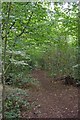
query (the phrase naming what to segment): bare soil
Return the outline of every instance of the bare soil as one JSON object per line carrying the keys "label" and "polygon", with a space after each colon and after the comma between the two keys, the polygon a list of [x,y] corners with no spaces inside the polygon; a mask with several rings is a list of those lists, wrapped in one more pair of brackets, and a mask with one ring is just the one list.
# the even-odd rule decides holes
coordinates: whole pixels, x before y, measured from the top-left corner
{"label": "bare soil", "polygon": [[68,86],[64,85],[63,81],[59,80],[53,80],[53,78],[51,78],[46,74],[48,73],[42,70],[34,70],[33,72],[32,70],[31,76],[39,81],[40,85],[37,89],[31,89],[29,92],[30,99],[29,102],[33,102],[33,106],[32,110],[27,113],[24,110],[22,113],[23,119],[24,117],[35,118],[78,118],[78,110],[79,112],[78,107],[78,88],[70,85],[71,86]]}

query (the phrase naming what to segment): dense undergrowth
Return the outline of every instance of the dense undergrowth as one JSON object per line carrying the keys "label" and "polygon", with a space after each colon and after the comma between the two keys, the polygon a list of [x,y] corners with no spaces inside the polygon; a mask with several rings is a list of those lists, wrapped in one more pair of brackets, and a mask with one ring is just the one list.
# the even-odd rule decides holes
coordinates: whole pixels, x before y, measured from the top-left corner
{"label": "dense undergrowth", "polygon": [[16,74],[17,73],[13,74],[15,73],[10,73],[6,76],[6,80],[5,81],[7,85],[15,86],[16,87],[20,88],[27,89],[31,87],[35,87],[39,85],[39,82],[35,79],[30,76],[31,75],[26,73],[26,76],[23,72],[25,71],[21,72],[20,74],[20,72]]}
{"label": "dense undergrowth", "polygon": [[21,111],[27,111],[27,112],[31,110],[32,106],[31,104],[33,103],[28,102],[29,96],[28,91],[31,89],[38,89],[39,85],[39,82],[35,79],[33,78],[29,75],[25,76],[25,77],[21,74],[18,73],[18,74],[14,76],[15,75],[9,74],[9,75],[6,80],[6,83],[7,87],[6,85],[5,96],[5,118],[9,119],[7,118],[13,119],[11,118],[16,118],[16,119],[21,117]]}
{"label": "dense undergrowth", "polygon": [[16,119],[20,117],[21,108],[24,107],[27,109],[25,110],[30,110],[31,106],[29,102],[27,101],[28,97],[28,95],[27,91],[21,90],[23,89],[15,88],[9,88],[7,85],[6,89],[5,104],[5,118],[16,118]]}

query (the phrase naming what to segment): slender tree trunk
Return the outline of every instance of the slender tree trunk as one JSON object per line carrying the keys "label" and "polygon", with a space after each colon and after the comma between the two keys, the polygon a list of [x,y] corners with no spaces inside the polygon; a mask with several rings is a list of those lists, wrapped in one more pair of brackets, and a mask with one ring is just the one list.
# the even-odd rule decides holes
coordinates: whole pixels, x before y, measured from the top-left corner
{"label": "slender tree trunk", "polygon": [[2,119],[4,120],[5,118],[4,111],[5,113],[5,105],[4,107],[5,99],[5,76],[6,64],[5,65],[6,60],[6,56],[7,42],[8,38],[7,34],[9,29],[8,26],[10,13],[11,6],[11,2],[7,4],[8,10],[8,15],[5,22],[6,27],[5,32],[5,38],[2,44],[4,45],[2,45],[3,49],[2,51],[3,55],[3,59],[2,70],[2,82],[3,86],[2,95]]}
{"label": "slender tree trunk", "polygon": [[[77,72],[78,76],[77,76],[79,79],[80,81],[80,0],[78,6],[79,7],[78,18],[78,56],[77,60],[78,64],[78,71]],[[78,90],[78,96],[79,94],[78,98],[79,96],[78,105],[78,110],[79,110],[78,114],[78,118],[80,118],[80,87]]]}
{"label": "slender tree trunk", "polygon": [[80,76],[80,3],[79,1],[79,6],[78,19],[78,62],[77,60],[78,64],[78,77],[80,78],[79,74]]}

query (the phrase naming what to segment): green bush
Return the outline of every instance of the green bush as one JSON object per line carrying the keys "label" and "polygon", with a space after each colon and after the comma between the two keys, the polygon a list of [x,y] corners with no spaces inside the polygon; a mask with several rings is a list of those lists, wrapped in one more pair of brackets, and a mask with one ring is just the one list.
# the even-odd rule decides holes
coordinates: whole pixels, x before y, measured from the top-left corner
{"label": "green bush", "polygon": [[22,106],[25,106],[26,107],[26,111],[30,109],[31,107],[27,99],[28,97],[28,95],[26,91],[22,90],[17,88],[18,89],[15,89],[11,90],[11,93],[10,90],[9,90],[6,91],[5,102],[5,118],[19,118],[20,116],[20,114]]}

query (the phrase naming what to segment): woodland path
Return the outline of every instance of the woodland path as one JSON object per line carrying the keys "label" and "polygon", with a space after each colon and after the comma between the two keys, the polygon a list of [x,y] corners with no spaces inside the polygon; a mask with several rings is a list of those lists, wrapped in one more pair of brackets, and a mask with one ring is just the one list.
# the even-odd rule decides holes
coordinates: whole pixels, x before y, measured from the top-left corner
{"label": "woodland path", "polygon": [[35,90],[31,90],[30,93],[30,98],[31,96],[30,102],[33,101],[34,101],[35,104],[32,111],[27,114],[25,113],[23,113],[23,117],[24,116],[32,118],[78,118],[78,89],[76,87],[70,86],[65,86],[62,81],[58,80],[53,81],[53,79],[49,77],[48,77],[47,73],[41,70],[34,70],[31,74],[33,78],[35,78],[40,82],[40,86],[39,88]]}

